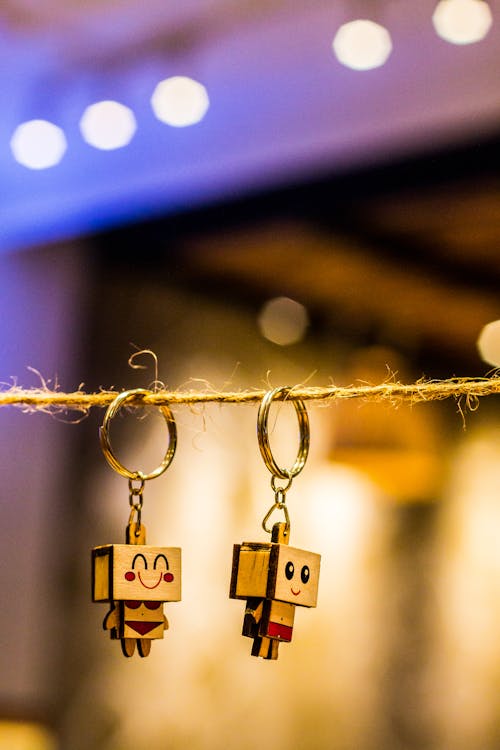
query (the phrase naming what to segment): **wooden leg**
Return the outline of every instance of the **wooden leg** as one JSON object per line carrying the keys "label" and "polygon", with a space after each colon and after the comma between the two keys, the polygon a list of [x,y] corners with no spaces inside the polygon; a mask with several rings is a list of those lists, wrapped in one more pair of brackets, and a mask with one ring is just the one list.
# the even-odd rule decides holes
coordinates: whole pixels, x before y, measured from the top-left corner
{"label": "wooden leg", "polygon": [[124,656],[129,657],[133,656],[135,649],[135,639],[131,638],[121,638],[121,645]]}
{"label": "wooden leg", "polygon": [[275,639],[271,639],[266,637],[255,637],[251,653],[254,656],[261,657],[265,659],[274,660],[278,659],[279,651],[279,641]]}
{"label": "wooden leg", "polygon": [[271,640],[266,637],[262,637],[261,640],[261,645],[259,651],[259,655],[263,658],[269,658],[269,653],[271,649]]}
{"label": "wooden leg", "polygon": [[151,648],[151,639],[137,639],[138,652],[141,657],[145,657],[149,655]]}
{"label": "wooden leg", "polygon": [[253,643],[251,653],[252,656],[259,656],[260,654],[260,650],[261,646],[262,638],[258,637],[255,637]]}
{"label": "wooden leg", "polygon": [[274,639],[271,639],[270,646],[267,657],[265,658],[269,659],[274,660],[278,659],[279,651],[279,641]]}

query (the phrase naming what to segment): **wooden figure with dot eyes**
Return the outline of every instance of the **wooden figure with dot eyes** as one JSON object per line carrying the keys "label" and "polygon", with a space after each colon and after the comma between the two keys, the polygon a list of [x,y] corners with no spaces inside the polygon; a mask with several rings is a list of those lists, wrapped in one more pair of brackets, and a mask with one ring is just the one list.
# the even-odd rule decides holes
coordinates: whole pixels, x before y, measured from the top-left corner
{"label": "wooden figure with dot eyes", "polygon": [[320,561],[320,555],[288,546],[288,531],[286,523],[278,523],[273,526],[271,543],[246,543],[234,545],[232,574],[230,588],[230,598],[247,599],[242,634],[253,639],[252,655],[274,660],[278,658],[279,643],[292,641],[295,606],[315,607],[317,602]]}
{"label": "wooden figure with dot eyes", "polygon": [[[309,421],[304,403],[299,398],[292,401],[298,419],[300,438],[298,454],[292,468],[282,469],[276,462],[270,447],[268,425],[269,410],[275,398],[286,399],[291,395],[291,388],[285,386],[276,388],[266,393],[259,407],[257,423],[257,435],[260,450],[265,463],[272,475],[271,486],[275,494],[274,502],[262,521],[262,528],[271,535],[271,543],[245,543],[234,545],[229,597],[237,599],[247,599],[242,634],[253,639],[252,655],[274,660],[278,658],[279,642],[291,642],[296,606],[315,607],[317,602],[320,562],[320,555],[288,546],[290,531],[290,524],[286,500],[286,493],[290,487],[293,479],[304,468],[309,448]],[[266,524],[275,510],[284,512],[285,522],[275,523],[270,530]],[[284,486],[278,486],[275,480],[285,480]]]}

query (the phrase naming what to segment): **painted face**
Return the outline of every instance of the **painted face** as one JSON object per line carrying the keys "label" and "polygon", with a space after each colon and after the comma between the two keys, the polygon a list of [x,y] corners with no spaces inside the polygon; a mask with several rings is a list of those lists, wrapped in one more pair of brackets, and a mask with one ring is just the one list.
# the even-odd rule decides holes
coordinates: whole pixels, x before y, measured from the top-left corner
{"label": "painted face", "polygon": [[131,569],[126,572],[124,576],[127,581],[131,582],[137,579],[144,588],[149,589],[156,589],[163,581],[170,583],[174,581],[174,574],[170,572],[167,558],[165,554],[159,553],[155,558],[152,567],[148,567],[148,561],[143,553],[141,552],[134,555],[132,562]]}
{"label": "painted face", "polygon": [[312,607],[316,606],[319,580],[320,555],[284,545],[280,545],[277,564],[274,594],[274,599],[298,605]]}
{"label": "painted face", "polygon": [[112,571],[114,600],[161,601],[179,601],[181,597],[181,552],[179,548],[172,548],[152,547],[145,545],[113,545],[113,567]]}

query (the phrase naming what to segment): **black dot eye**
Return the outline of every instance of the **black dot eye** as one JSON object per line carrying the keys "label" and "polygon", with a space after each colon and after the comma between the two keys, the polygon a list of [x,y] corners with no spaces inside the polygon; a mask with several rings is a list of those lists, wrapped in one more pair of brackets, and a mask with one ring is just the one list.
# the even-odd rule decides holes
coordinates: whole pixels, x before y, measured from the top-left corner
{"label": "black dot eye", "polygon": [[290,561],[286,564],[285,569],[285,574],[287,579],[290,580],[293,578],[294,572],[294,567],[293,563]]}
{"label": "black dot eye", "polygon": [[301,579],[304,584],[305,584],[309,581],[310,575],[310,571],[309,567],[306,565],[302,567],[301,572]]}

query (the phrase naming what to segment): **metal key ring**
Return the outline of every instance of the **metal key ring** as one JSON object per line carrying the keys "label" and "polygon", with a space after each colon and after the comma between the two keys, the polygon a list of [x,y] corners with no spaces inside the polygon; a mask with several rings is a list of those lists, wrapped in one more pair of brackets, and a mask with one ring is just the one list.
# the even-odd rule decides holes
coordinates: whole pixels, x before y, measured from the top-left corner
{"label": "metal key ring", "polygon": [[111,446],[109,431],[110,423],[125,402],[139,396],[143,398],[153,392],[148,390],[139,388],[122,392],[110,404],[105,414],[103,422],[99,432],[101,447],[107,461],[115,471],[131,480],[138,480],[146,481],[160,476],[170,464],[175,453],[177,441],[177,432],[175,420],[170,407],[166,404],[158,407],[164,417],[168,427],[169,441],[166,453],[160,465],[150,473],[145,474],[139,470],[131,471],[124,466],[116,457]]}
{"label": "metal key ring", "polygon": [[257,426],[258,441],[261,454],[268,469],[275,477],[290,480],[298,474],[304,467],[309,451],[310,438],[309,421],[307,411],[303,401],[298,399],[292,401],[296,411],[299,426],[300,438],[298,453],[294,465],[289,469],[281,468],[276,462],[272,453],[269,440],[268,425],[269,410],[274,399],[281,396],[287,396],[292,389],[286,385],[267,392],[261,402],[258,413]]}

